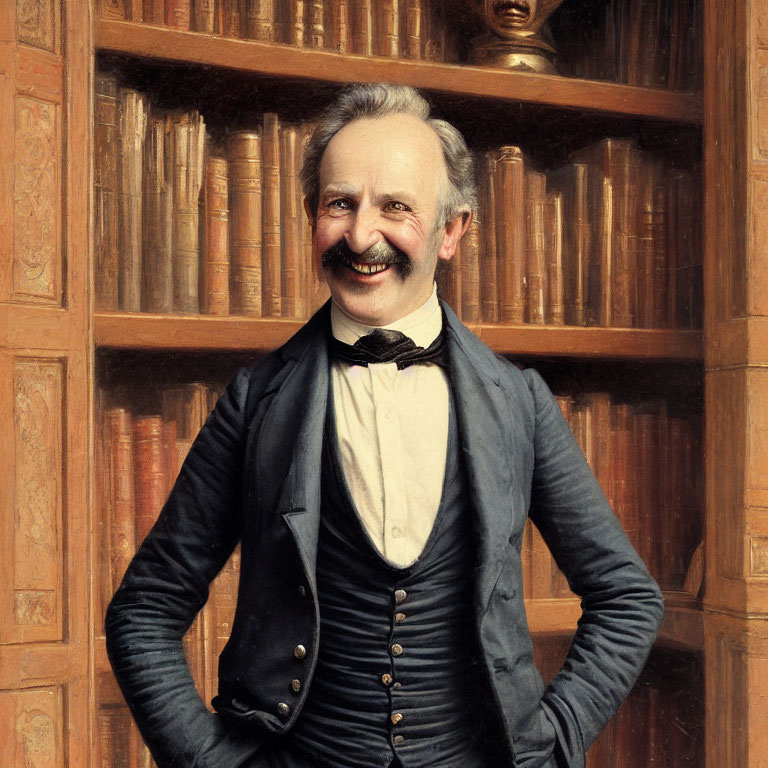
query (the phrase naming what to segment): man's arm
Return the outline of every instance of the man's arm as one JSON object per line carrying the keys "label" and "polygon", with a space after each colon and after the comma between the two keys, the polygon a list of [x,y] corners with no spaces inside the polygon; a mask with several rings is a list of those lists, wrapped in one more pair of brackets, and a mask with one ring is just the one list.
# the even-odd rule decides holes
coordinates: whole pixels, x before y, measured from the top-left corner
{"label": "man's arm", "polygon": [[559,734],[556,756],[564,766],[584,766],[584,753],[629,692],[646,661],[663,616],[662,593],[627,538],[586,461],[554,397],[538,373],[529,369],[524,372],[536,406],[535,459],[530,516],[541,532],[574,592],[582,598],[582,616],[566,661],[543,695],[542,704]]}
{"label": "man's arm", "polygon": [[119,685],[159,768],[237,768],[257,751],[257,742],[244,740],[227,731],[222,721],[205,707],[196,690],[182,651],[182,638],[208,596],[208,586],[232,552],[239,538],[242,468],[246,434],[245,407],[249,375],[244,369],[233,378],[193,445],[172,492],[155,526],[138,550],[108,608],[105,623],[108,655]]}

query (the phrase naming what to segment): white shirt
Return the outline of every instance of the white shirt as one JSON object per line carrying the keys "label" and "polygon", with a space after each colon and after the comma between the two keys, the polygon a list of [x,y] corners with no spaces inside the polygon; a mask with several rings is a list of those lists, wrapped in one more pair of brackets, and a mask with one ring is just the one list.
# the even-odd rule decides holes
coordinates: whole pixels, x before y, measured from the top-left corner
{"label": "white shirt", "polygon": [[[365,367],[334,360],[331,370],[336,428],[343,471],[355,506],[370,538],[385,558],[401,568],[414,562],[422,551],[433,526],[441,498],[445,468],[448,430],[449,394],[447,375],[443,368],[434,364],[417,364],[399,371],[395,362],[371,364]],[[417,346],[428,347],[442,331],[442,314],[435,289],[426,303],[409,315],[382,328],[398,330],[412,339]],[[341,341],[351,344],[375,328],[356,321],[332,303],[331,314],[332,334]]]}

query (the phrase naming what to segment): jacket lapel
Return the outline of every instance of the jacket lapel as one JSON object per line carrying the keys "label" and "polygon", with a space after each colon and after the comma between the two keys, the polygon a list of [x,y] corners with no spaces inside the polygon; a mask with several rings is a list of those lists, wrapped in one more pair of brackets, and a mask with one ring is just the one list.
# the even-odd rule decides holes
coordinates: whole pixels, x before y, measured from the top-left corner
{"label": "jacket lapel", "polygon": [[515,497],[514,456],[519,441],[513,439],[517,425],[512,423],[512,413],[500,383],[501,367],[493,352],[466,328],[447,305],[443,304],[447,323],[446,331],[451,375],[464,460],[466,464],[470,495],[474,507],[476,536],[478,547],[477,597],[476,608],[480,617],[484,613],[502,566],[514,520],[513,507]]}

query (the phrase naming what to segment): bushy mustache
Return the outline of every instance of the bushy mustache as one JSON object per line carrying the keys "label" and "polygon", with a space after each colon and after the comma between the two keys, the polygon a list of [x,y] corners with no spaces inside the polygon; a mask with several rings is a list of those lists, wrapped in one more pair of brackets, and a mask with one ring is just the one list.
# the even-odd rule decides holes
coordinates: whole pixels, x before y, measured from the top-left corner
{"label": "bushy mustache", "polygon": [[354,263],[397,265],[402,278],[406,278],[412,270],[413,265],[409,256],[401,250],[385,241],[379,241],[363,252],[358,254],[350,248],[346,240],[342,238],[323,252],[321,262],[323,268],[328,268],[335,271]]}

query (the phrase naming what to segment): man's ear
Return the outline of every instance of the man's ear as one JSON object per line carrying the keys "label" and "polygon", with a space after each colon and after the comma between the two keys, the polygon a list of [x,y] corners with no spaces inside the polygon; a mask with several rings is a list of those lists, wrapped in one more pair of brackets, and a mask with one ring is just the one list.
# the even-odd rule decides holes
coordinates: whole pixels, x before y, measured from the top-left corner
{"label": "man's ear", "polygon": [[311,204],[306,196],[303,200],[304,209],[308,219],[313,231],[315,227],[315,216],[311,208]]}
{"label": "man's ear", "polygon": [[467,209],[460,212],[444,226],[442,239],[438,253],[438,258],[448,261],[455,255],[460,239],[467,231],[472,221],[473,215],[472,211]]}

